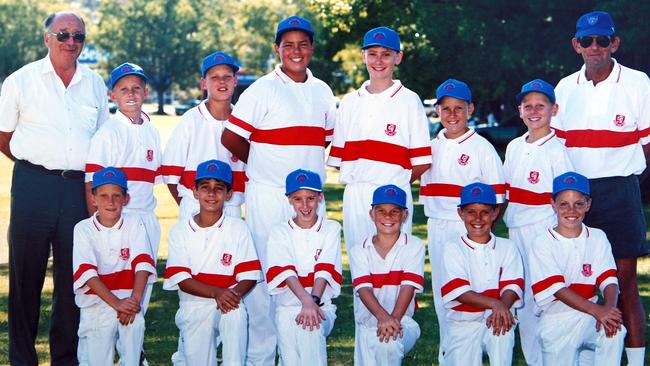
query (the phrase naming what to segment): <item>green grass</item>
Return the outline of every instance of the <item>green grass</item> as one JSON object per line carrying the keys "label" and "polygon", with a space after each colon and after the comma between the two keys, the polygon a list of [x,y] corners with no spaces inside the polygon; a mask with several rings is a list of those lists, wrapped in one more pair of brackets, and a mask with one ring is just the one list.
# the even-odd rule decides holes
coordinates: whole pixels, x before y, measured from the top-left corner
{"label": "green grass", "polygon": [[[168,365],[172,354],[176,349],[178,331],[174,323],[174,316],[178,306],[177,293],[162,290],[162,280],[167,252],[167,236],[172,225],[176,222],[177,208],[166,188],[160,184],[155,191],[158,202],[156,213],[161,223],[162,237],[159,254],[158,272],[159,276],[146,317],[145,349],[150,365]],[[342,295],[334,301],[338,308],[336,324],[328,340],[329,365],[352,365],[354,338],[354,324],[352,308],[352,289],[347,257],[344,245],[343,258],[344,266]],[[427,257],[427,264],[425,268],[425,291],[417,297],[419,308],[414,317],[420,326],[422,334],[415,347],[405,359],[403,365],[432,365],[438,352],[438,329],[433,304],[431,288],[430,270]],[[8,160],[0,158],[0,216],[0,263],[6,248],[5,232],[9,213],[9,188],[11,164]],[[7,306],[8,296],[8,268],[6,264],[0,264],[0,365],[8,364]],[[50,314],[52,286],[51,271],[46,280],[42,298],[41,320],[37,342],[37,350],[42,364],[48,364],[47,320]],[[341,222],[343,186],[333,183],[329,183],[325,185],[328,217]],[[639,283],[643,302],[646,309],[650,309],[650,259],[642,259],[639,263]],[[421,205],[415,205],[413,230],[415,235],[426,241],[426,219]],[[166,141],[179,117],[172,116],[164,117],[155,116],[153,118],[161,132],[162,141]],[[515,347],[514,365],[524,365],[518,341]],[[498,236],[506,236],[506,228],[501,221],[494,230]],[[330,170],[328,182],[335,182],[336,172]],[[646,207],[646,218],[650,218],[650,207]],[[646,358],[646,363],[650,365],[650,351]],[[418,191],[414,188],[414,197]]]}

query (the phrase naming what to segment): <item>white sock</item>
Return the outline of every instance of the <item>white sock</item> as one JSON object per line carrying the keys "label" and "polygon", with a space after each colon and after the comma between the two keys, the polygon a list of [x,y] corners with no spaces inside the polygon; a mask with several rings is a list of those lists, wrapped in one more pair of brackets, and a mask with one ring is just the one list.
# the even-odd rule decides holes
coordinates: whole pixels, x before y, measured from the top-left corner
{"label": "white sock", "polygon": [[645,347],[634,348],[630,348],[626,347],[625,350],[628,362],[627,366],[643,366],[645,361],[644,359],[645,357]]}

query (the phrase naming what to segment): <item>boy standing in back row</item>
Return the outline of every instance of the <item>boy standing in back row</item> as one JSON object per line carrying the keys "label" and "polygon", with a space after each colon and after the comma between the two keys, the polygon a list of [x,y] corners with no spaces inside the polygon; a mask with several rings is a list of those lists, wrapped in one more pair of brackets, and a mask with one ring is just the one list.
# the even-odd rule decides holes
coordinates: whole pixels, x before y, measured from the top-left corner
{"label": "boy standing in back row", "polygon": [[401,84],[400,80],[392,80],[395,67],[401,63],[403,57],[399,35],[388,27],[378,27],[367,32],[363,40],[362,57],[368,71],[369,79],[358,90],[346,95],[340,103],[331,151],[327,164],[340,169],[340,182],[346,185],[343,200],[343,212],[345,239],[348,250],[376,231],[367,213],[372,197],[372,193],[377,187],[390,183],[396,184],[407,193],[407,206],[409,215],[403,231],[410,234],[411,229],[413,206],[410,184],[431,166],[431,151],[428,138],[428,121],[419,97]]}

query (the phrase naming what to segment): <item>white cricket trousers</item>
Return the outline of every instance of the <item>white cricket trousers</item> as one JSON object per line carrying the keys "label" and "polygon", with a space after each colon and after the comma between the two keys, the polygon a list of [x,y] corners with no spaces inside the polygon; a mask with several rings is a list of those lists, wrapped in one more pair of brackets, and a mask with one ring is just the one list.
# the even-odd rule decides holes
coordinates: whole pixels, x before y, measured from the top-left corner
{"label": "white cricket trousers", "polygon": [[445,351],[445,345],[447,322],[447,312],[443,304],[441,291],[442,285],[442,261],[441,261],[443,245],[451,241],[455,242],[459,240],[460,236],[468,232],[460,218],[456,221],[431,218],[427,219],[427,232],[429,259],[431,267],[432,289],[434,302],[434,306],[439,326],[439,333],[440,337],[438,358],[440,366],[445,365],[443,355]]}
{"label": "white cricket trousers", "polygon": [[447,325],[447,344],[444,357],[446,365],[455,366],[479,366],[483,365],[482,360],[483,352],[488,353],[490,366],[510,366],[512,363],[513,348],[515,343],[515,326],[504,335],[494,336],[492,329],[487,328],[485,320],[483,319],[479,321],[460,321],[448,320]]}
{"label": "white cricket trousers", "polygon": [[361,324],[356,324],[355,333],[354,366],[398,366],[402,364],[402,360],[407,353],[413,348],[420,335],[420,326],[411,318],[405,315],[401,321],[403,332],[403,337],[395,340],[391,338],[389,342],[380,342],[377,333],[377,327],[367,327]]}
{"label": "white cricket trousers", "polygon": [[[269,233],[272,227],[291,219],[294,215],[294,211],[286,196],[284,187],[276,187],[250,181],[246,185],[245,199],[246,205],[246,223],[252,235],[253,240],[264,274],[268,271],[267,252],[267,246]],[[266,282],[259,282],[244,298],[249,314],[248,333],[249,339],[246,364],[250,366],[273,366],[275,362],[275,354],[277,343],[275,326],[273,320],[275,312],[272,306]],[[318,206],[319,215],[325,218],[325,201]]]}
{"label": "white cricket trousers", "polygon": [[192,366],[196,365],[217,366],[217,350],[216,337],[220,336],[222,343],[222,366],[239,366],[244,365],[248,338],[247,333],[247,310],[242,304],[236,309],[224,314],[217,308],[216,302],[211,303],[205,302],[193,302],[189,301],[181,303],[174,320],[180,332],[179,346],[181,350],[181,357],[177,357],[176,352],[171,359],[174,366]]}
{"label": "white cricket trousers", "polygon": [[521,256],[524,266],[524,279],[525,283],[524,294],[524,302],[523,307],[516,309],[519,325],[519,332],[522,350],[527,364],[531,366],[538,366],[542,365],[542,354],[537,333],[539,317],[535,316],[535,308],[533,295],[530,280],[530,276],[528,254],[532,248],[536,238],[546,232],[547,228],[555,226],[557,222],[556,216],[554,215],[529,225],[509,229],[509,238],[515,242]]}
{"label": "white cricket trousers", "polygon": [[121,366],[139,366],[141,351],[144,339],[145,323],[142,312],[136,315],[134,322],[128,325],[121,325],[117,316],[117,312],[106,303],[102,301],[89,307],[80,309],[80,322],[78,332],[79,339],[77,355],[80,366],[114,365],[115,348],[117,347]]}
{"label": "white cricket trousers", "polygon": [[[363,240],[376,233],[376,228],[369,215],[371,208],[373,193],[380,185],[362,182],[346,184],[343,197],[343,225],[345,242],[348,252],[353,246],[362,244]],[[411,189],[410,185],[399,187],[406,191],[407,205],[409,216],[405,223],[401,227],[402,231],[410,235],[412,230],[413,204]],[[384,184],[390,184],[393,182],[387,182]]]}
{"label": "white cricket trousers", "polygon": [[606,337],[603,327],[598,333],[596,329],[596,319],[589,315],[578,311],[567,311],[556,314],[550,314],[542,313],[539,322],[538,334],[542,350],[543,366],[574,366],[584,350],[588,352],[593,351],[589,358],[593,357],[593,366],[603,366],[620,365],[626,332],[625,326],[621,325],[621,330],[614,336],[610,338]]}
{"label": "white cricket trousers", "polygon": [[302,307],[280,307],[276,308],[275,321],[276,328],[279,330],[277,335],[281,366],[327,366],[326,338],[330,333],[333,328],[336,317],[336,306],[332,305],[324,305],[321,309],[326,319],[322,321],[318,329],[309,330],[309,328],[303,329],[302,325],[298,325],[295,320]]}

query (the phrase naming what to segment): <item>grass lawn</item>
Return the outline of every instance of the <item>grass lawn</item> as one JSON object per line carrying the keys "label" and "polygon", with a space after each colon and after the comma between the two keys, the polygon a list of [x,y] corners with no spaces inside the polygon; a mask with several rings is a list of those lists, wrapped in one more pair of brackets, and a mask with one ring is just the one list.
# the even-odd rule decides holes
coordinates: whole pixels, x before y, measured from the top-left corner
{"label": "grass lawn", "polygon": [[[146,317],[145,348],[150,365],[170,365],[170,357],[176,348],[178,331],[174,323],[174,316],[178,306],[178,299],[176,293],[162,290],[162,280],[167,252],[167,235],[172,225],[176,222],[177,208],[165,186],[156,186],[156,195],[158,202],[156,213],[160,220],[162,231],[158,269],[159,276]],[[352,294],[350,274],[344,245],[343,259],[344,267],[342,295],[334,301],[338,307],[336,324],[328,340],[329,364],[334,365],[351,365],[353,357],[354,335],[354,325],[352,307]],[[8,159],[0,158],[0,365],[8,364],[7,304],[8,300],[8,278],[6,261],[7,255],[6,231],[9,215],[9,191],[12,164]],[[425,268],[425,292],[417,297],[419,308],[415,315],[415,319],[420,325],[422,334],[415,347],[404,361],[403,365],[432,365],[438,350],[438,332],[431,291],[429,259]],[[51,275],[46,280],[42,299],[41,318],[37,347],[41,364],[48,364],[47,320],[49,316],[51,303],[52,286]],[[336,172],[330,170],[326,187],[326,195],[328,218],[342,221],[342,201],[343,187],[336,183]],[[646,311],[650,310],[650,259],[642,259],[639,266],[641,294]],[[155,115],[153,119],[161,132],[162,141],[167,140],[178,118],[174,116],[160,117]],[[416,204],[414,216],[414,234],[426,241],[426,220],[421,206]],[[518,342],[515,348],[515,365],[524,365]],[[505,236],[505,226],[501,223],[497,226],[496,235]],[[650,219],[650,207],[646,207],[646,217]],[[646,357],[646,363],[650,365],[650,351]]]}

